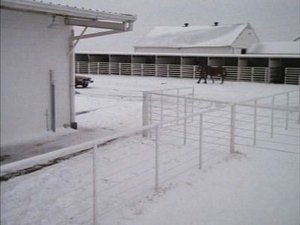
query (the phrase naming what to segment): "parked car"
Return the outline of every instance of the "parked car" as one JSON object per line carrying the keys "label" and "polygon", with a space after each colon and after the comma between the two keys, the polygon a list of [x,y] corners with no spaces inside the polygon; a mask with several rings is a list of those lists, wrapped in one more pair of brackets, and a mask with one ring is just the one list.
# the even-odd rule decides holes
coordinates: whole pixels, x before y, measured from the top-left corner
{"label": "parked car", "polygon": [[79,86],[79,85],[83,87],[84,88],[86,88],[89,84],[94,82],[90,77],[81,75],[75,75],[75,87]]}

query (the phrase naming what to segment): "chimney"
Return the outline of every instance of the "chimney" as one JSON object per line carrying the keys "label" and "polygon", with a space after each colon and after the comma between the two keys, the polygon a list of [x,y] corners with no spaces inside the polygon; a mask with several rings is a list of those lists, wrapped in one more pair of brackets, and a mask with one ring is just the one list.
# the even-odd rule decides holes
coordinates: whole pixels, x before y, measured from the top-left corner
{"label": "chimney", "polygon": [[184,27],[188,27],[189,25],[189,23],[184,23]]}
{"label": "chimney", "polygon": [[214,22],[214,26],[218,26],[219,22]]}

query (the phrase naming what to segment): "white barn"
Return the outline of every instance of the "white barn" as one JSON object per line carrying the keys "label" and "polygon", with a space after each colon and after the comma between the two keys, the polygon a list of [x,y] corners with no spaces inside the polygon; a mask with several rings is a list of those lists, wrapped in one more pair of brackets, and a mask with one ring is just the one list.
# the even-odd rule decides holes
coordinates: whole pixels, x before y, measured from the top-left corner
{"label": "white barn", "polygon": [[[74,104],[74,55],[73,50],[80,39],[95,37],[132,30],[133,23],[136,19],[134,15],[101,12],[79,8],[33,1],[7,0],[1,0],[1,147],[50,133],[67,127],[76,128]],[[79,26],[84,27],[80,35],[74,36],[73,26]],[[85,34],[88,27],[99,28],[99,32]]]}
{"label": "white barn", "polygon": [[282,41],[264,42],[260,42],[255,44],[249,49],[248,53],[251,54],[261,54],[280,55],[300,55],[300,42],[299,40],[297,41]]}
{"label": "white barn", "polygon": [[160,26],[156,27],[141,40],[134,48],[135,52],[152,53],[188,53],[211,54],[241,54],[247,53],[247,50],[255,43],[259,42],[258,38],[250,24],[219,25],[216,23],[212,26],[188,26],[188,24],[182,27]]}

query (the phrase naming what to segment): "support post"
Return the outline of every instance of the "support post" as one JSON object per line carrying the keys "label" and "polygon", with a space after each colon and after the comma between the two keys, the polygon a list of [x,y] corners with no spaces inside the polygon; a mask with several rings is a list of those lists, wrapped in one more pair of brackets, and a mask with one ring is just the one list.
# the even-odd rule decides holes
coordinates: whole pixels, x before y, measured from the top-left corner
{"label": "support post", "polygon": [[251,82],[255,81],[254,80],[254,67],[252,67],[251,70]]}
{"label": "support post", "polygon": [[235,153],[235,125],[236,109],[236,105],[231,105],[231,119],[230,136],[230,153]]}
{"label": "support post", "polygon": [[[148,121],[149,119],[149,124],[152,125],[152,94],[149,94],[148,100],[149,98],[148,102],[149,108],[148,106],[149,110],[149,117]],[[149,134],[151,139],[152,135],[152,130],[151,129]]]}
{"label": "support post", "polygon": [[100,72],[100,62],[97,62],[97,73],[99,76]]}
{"label": "support post", "polygon": [[298,111],[299,109],[298,116],[298,124],[300,124],[300,76],[298,79],[299,83],[298,87],[299,85],[298,96]]}
{"label": "support post", "polygon": [[254,116],[253,120],[254,118],[253,127],[253,145],[256,145],[256,141],[257,129],[257,100],[255,100],[254,103]]}
{"label": "support post", "polygon": [[144,76],[144,64],[141,64],[141,76]]}
{"label": "support post", "polygon": [[201,112],[199,119],[199,169],[202,169],[202,148],[203,144],[202,146],[203,138],[203,115]]}
{"label": "support post", "polygon": [[160,122],[163,122],[163,114],[164,110],[163,95],[163,89],[161,92],[161,101],[160,99],[161,106],[160,119],[161,119]]}
{"label": "support post", "polygon": [[289,123],[288,125],[289,119],[289,104],[290,100],[289,102],[290,96],[288,91],[286,94],[286,118],[285,125],[285,129],[288,130],[288,127]]}
{"label": "support post", "polygon": [[188,99],[184,98],[184,146],[186,143],[186,138],[187,134],[186,136],[187,122],[187,117],[186,119],[187,113],[187,100]]}
{"label": "support post", "polygon": [[179,88],[177,88],[177,97],[176,112],[176,122],[178,126],[179,120],[178,122],[179,114]]}
{"label": "support post", "polygon": [[159,126],[156,126],[155,129],[155,191],[158,192],[159,190]]}
{"label": "support post", "polygon": [[272,96],[272,100],[271,113],[271,138],[273,138],[274,132],[274,110],[275,100],[275,96]]}
{"label": "support post", "polygon": [[53,70],[51,70],[49,71],[50,79],[50,97],[51,113],[51,130],[54,132],[56,132],[56,110],[55,87],[55,83],[54,79]]}
{"label": "support post", "polygon": [[111,62],[108,62],[108,74],[111,75]]}
{"label": "support post", "polygon": [[[149,93],[145,91],[144,93],[143,91],[143,112],[142,116],[143,122],[143,126],[147,126],[149,123],[149,110],[148,112],[149,106]],[[143,132],[143,136],[146,137],[148,137],[148,131],[144,130]]]}
{"label": "support post", "polygon": [[92,162],[92,166],[93,182],[93,214],[93,225],[97,225],[97,184],[96,161],[96,152],[98,147],[96,143],[93,148]]}
{"label": "support post", "polygon": [[89,61],[88,63],[88,74],[91,74],[91,69],[90,66],[91,68],[91,63]]}
{"label": "support post", "polygon": [[[194,91],[194,87],[193,85],[192,92],[192,96],[193,100],[192,98],[192,104],[191,113],[194,114],[194,98],[195,94]],[[192,115],[192,123],[194,119],[194,118]]]}
{"label": "support post", "polygon": [[122,75],[121,74],[122,63],[118,63],[119,68],[118,66],[119,72],[118,70],[118,75]]}
{"label": "support post", "polygon": [[167,66],[167,77],[171,76],[170,75],[169,70],[170,70],[169,65],[170,64],[165,65]]}

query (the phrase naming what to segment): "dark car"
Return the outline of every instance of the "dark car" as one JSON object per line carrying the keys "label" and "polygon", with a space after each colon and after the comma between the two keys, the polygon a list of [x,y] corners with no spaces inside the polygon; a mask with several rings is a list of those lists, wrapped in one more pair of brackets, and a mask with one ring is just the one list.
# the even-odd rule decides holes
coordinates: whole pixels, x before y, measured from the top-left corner
{"label": "dark car", "polygon": [[80,75],[76,75],[75,78],[75,86],[78,87],[76,86],[81,86],[85,88],[90,84],[88,83],[93,83],[94,81],[89,77]]}

